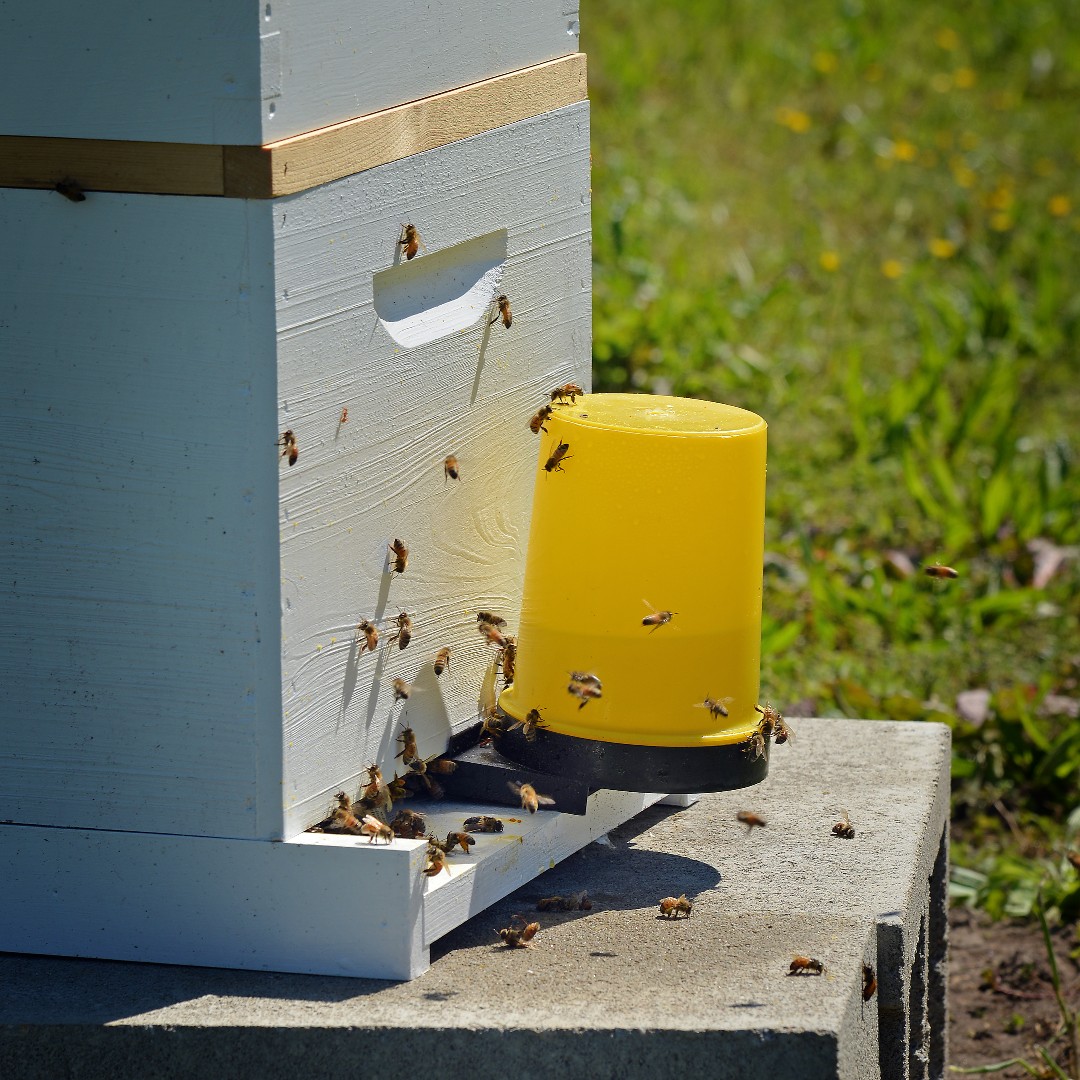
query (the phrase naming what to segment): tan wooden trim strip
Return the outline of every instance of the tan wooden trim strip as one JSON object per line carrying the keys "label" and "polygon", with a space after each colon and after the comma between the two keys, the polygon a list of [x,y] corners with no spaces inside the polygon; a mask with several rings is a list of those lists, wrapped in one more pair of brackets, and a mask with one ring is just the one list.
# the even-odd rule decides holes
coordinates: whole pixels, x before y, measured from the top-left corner
{"label": "tan wooden trim strip", "polygon": [[0,136],[0,187],[53,188],[59,181],[74,181],[82,190],[261,198],[291,194],[580,101],[587,99],[585,54],[578,53],[261,147]]}

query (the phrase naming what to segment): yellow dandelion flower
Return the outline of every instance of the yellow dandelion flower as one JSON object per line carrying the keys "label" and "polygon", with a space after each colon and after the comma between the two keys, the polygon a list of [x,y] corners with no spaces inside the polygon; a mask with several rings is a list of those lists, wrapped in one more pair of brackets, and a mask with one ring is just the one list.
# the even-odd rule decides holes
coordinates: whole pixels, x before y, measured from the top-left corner
{"label": "yellow dandelion flower", "polygon": [[1051,197],[1047,204],[1050,214],[1056,217],[1062,217],[1066,216],[1071,212],[1072,206],[1071,201],[1067,195],[1059,194]]}
{"label": "yellow dandelion flower", "polygon": [[935,237],[929,241],[929,249],[932,256],[939,259],[947,259],[952,257],[956,254],[957,246],[954,242],[945,238]]}
{"label": "yellow dandelion flower", "polygon": [[838,253],[832,250],[821,251],[819,258],[819,266],[825,271],[831,273],[838,270],[841,261]]}
{"label": "yellow dandelion flower", "polygon": [[976,72],[971,67],[960,67],[953,74],[953,80],[956,87],[960,89],[969,89],[975,85],[977,78]]}
{"label": "yellow dandelion flower", "polygon": [[1039,157],[1033,164],[1033,168],[1037,175],[1044,177],[1048,177],[1052,176],[1058,171],[1055,163],[1052,159],[1045,157]]}
{"label": "yellow dandelion flower", "polygon": [[796,133],[804,133],[811,127],[811,119],[808,114],[800,110],[782,107],[776,110],[776,121]]}
{"label": "yellow dandelion flower", "polygon": [[959,46],[959,37],[955,30],[949,27],[941,27],[935,33],[935,43],[944,50],[949,51],[955,51]]}
{"label": "yellow dandelion flower", "polygon": [[916,159],[918,155],[918,149],[913,143],[908,140],[902,138],[896,140],[893,144],[892,152],[895,158],[901,161],[910,162]]}
{"label": "yellow dandelion flower", "polygon": [[835,53],[825,50],[819,50],[814,53],[812,59],[812,63],[815,70],[821,74],[829,74],[835,71],[838,66],[838,58]]}
{"label": "yellow dandelion flower", "polygon": [[930,81],[930,86],[935,92],[942,93],[946,93],[953,88],[953,80],[951,74],[943,72],[938,72],[931,76]]}
{"label": "yellow dandelion flower", "polygon": [[1000,232],[1005,232],[1012,228],[1013,224],[1013,219],[1010,214],[1003,212],[997,212],[992,214],[989,220],[990,227],[993,231]]}
{"label": "yellow dandelion flower", "polygon": [[880,268],[883,275],[890,280],[897,280],[904,272],[904,266],[899,260],[893,259],[888,259],[883,261]]}

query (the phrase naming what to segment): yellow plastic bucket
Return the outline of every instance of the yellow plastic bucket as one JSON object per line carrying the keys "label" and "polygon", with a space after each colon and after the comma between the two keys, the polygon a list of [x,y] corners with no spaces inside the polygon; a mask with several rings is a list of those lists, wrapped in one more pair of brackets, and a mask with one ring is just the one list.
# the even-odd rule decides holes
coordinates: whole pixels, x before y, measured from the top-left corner
{"label": "yellow plastic bucket", "polygon": [[[573,404],[555,405],[540,434],[514,683],[500,696],[500,708],[517,721],[539,709],[544,737],[513,745],[541,767],[548,735],[589,742],[592,756],[620,747],[736,750],[732,765],[751,764],[744,745],[761,718],[754,708],[758,701],[767,424],[755,414],[726,404],[661,396],[612,394],[580,396]],[[594,675],[599,693],[572,691],[573,675]],[[741,786],[763,777],[767,762],[761,759],[744,778],[721,786]],[[649,779],[636,789],[656,790]],[[626,762],[653,760],[630,754]]]}

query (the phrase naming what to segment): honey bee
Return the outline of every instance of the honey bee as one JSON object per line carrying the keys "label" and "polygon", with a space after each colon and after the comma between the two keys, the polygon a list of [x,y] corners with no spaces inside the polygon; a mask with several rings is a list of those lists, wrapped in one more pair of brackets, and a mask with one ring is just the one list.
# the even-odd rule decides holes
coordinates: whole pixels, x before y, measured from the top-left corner
{"label": "honey bee", "polygon": [[428,762],[418,758],[409,763],[409,775],[417,778],[431,798],[438,799],[444,795],[444,788],[428,774]]}
{"label": "honey bee", "polygon": [[591,910],[593,905],[586,892],[582,891],[568,896],[562,896],[558,895],[541,899],[537,904],[537,910],[543,911],[552,910],[572,911],[579,910]]}
{"label": "honey bee", "polygon": [[[520,915],[515,915],[511,920],[510,927],[496,931],[508,948],[523,948],[532,947],[531,940],[539,930],[540,926],[538,922],[529,923]],[[520,927],[514,924],[520,921]]]}
{"label": "honey bee", "polygon": [[422,872],[425,876],[433,877],[444,870],[450,875],[450,871],[446,861],[446,853],[441,847],[432,845],[429,840],[429,845],[427,851],[427,862]]}
{"label": "honey bee", "polygon": [[393,696],[395,701],[400,701],[408,699],[411,694],[411,685],[402,678],[396,678],[392,680],[392,686]]}
{"label": "honey bee", "polygon": [[342,831],[359,834],[361,830],[361,822],[356,817],[353,811],[352,800],[344,791],[337,793],[338,805],[331,814],[330,829],[336,831]]}
{"label": "honey bee", "polygon": [[394,779],[387,784],[387,791],[392,801],[403,799],[410,797],[411,793],[406,785],[406,778],[399,778],[395,772]]}
{"label": "honey bee", "polygon": [[480,815],[467,818],[464,822],[464,828],[471,833],[501,833],[504,829],[504,824],[500,818],[488,815]]}
{"label": "honey bee", "polygon": [[744,752],[749,755],[750,761],[755,761],[764,755],[767,743],[767,741],[759,726],[753,730],[746,738]]}
{"label": "honey bee", "polygon": [[378,646],[379,638],[379,632],[374,623],[368,620],[362,620],[357,627],[357,634],[360,644],[358,655],[362,654],[365,650],[374,652]]}
{"label": "honey bee", "polygon": [[696,707],[706,708],[714,718],[721,717],[728,717],[729,713],[727,705],[734,700],[731,696],[720,699],[713,699],[708,695],[702,703],[698,703]]}
{"label": "honey bee", "polygon": [[537,793],[534,787],[530,784],[511,781],[507,783],[511,791],[520,797],[522,808],[526,810],[531,814],[536,814],[540,805],[554,805],[555,799]]}
{"label": "honey bee", "polygon": [[557,471],[565,471],[562,467],[562,461],[571,459],[567,454],[569,447],[569,443],[563,442],[559,442],[550,455],[544,466],[545,471],[549,473]]}
{"label": "honey bee", "polygon": [[369,837],[368,844],[384,839],[388,844],[393,842],[394,832],[390,826],[371,815],[365,815],[362,820],[361,833]]}
{"label": "honey bee", "polygon": [[455,456],[451,455],[444,458],[444,474],[445,478],[459,480],[459,471],[458,460]]}
{"label": "honey bee", "polygon": [[598,676],[591,673],[576,671],[571,671],[569,674],[571,681],[579,683],[593,685],[598,689],[602,689],[602,683]]}
{"label": "honey bee", "polygon": [[391,810],[392,800],[389,793],[389,788],[382,775],[381,771],[375,763],[368,767],[369,779],[362,787],[362,799],[367,806],[376,809]]}
{"label": "honey bee", "polygon": [[343,407],[338,422],[339,426],[345,424],[349,419],[347,407]]}
{"label": "honey bee", "polygon": [[419,839],[423,837],[426,831],[426,821],[422,814],[406,809],[401,809],[390,823],[390,827],[395,835],[402,838]]}
{"label": "honey bee", "polygon": [[677,612],[666,610],[659,611],[653,608],[647,601],[642,601],[652,610],[652,614],[642,619],[642,625],[651,627],[650,634],[661,626],[670,623]]}
{"label": "honey bee", "polygon": [[504,687],[511,685],[515,678],[517,648],[516,637],[506,635],[504,645],[500,652],[499,657],[502,669]]}
{"label": "honey bee", "polygon": [[530,419],[528,425],[533,434],[538,434],[542,430],[546,432],[548,430],[544,425],[553,410],[551,405],[543,405]]}
{"label": "honey bee", "polygon": [[399,650],[404,650],[408,645],[411,640],[413,626],[411,618],[406,612],[402,611],[394,620],[397,626],[397,632],[390,640],[391,644],[397,643]]}
{"label": "honey bee", "polygon": [[529,711],[524,720],[517,720],[511,725],[510,730],[514,730],[522,727],[524,736],[528,742],[534,742],[544,722],[541,715],[541,710],[533,708]]}
{"label": "honey bee", "polygon": [[842,838],[851,839],[855,837],[855,830],[850,821],[848,813],[845,809],[842,813],[841,820],[834,824],[831,831],[833,835]]}
{"label": "honey bee", "polygon": [[677,919],[680,913],[684,913],[687,917],[691,917],[693,903],[683,893],[678,897],[667,897],[662,899],[659,904],[661,916],[670,919]]}
{"label": "honey bee", "polygon": [[457,762],[445,758],[435,757],[425,761],[426,769],[426,773],[431,773],[443,775],[447,775],[453,773],[457,768]]}
{"label": "honey bee", "polygon": [[931,577],[939,579],[955,579],[959,577],[958,571],[952,568],[938,564],[935,564],[930,566],[924,567],[924,574]]}
{"label": "honey bee", "polygon": [[409,550],[403,542],[399,539],[395,538],[392,544],[388,545],[388,549],[391,553],[390,566],[390,573],[404,574],[408,563]]}
{"label": "honey bee", "polygon": [[826,969],[821,961],[811,957],[799,955],[793,958],[789,967],[788,975],[808,975],[812,973],[818,975],[822,975]]}
{"label": "honey bee", "polygon": [[504,718],[495,713],[483,716],[481,724],[482,733],[487,736],[496,737],[502,736],[506,731]]}
{"label": "honey bee", "polygon": [[417,742],[414,730],[411,727],[403,725],[402,729],[397,737],[402,743],[402,749],[394,756],[401,758],[404,765],[408,765],[419,757]]}
{"label": "honey bee", "polygon": [[496,627],[506,626],[506,620],[490,612],[484,611],[477,611],[477,623],[486,623]]}
{"label": "honey bee", "polygon": [[74,180],[69,178],[58,181],[54,186],[54,190],[62,195],[71,202],[81,202],[86,200],[83,188]]}
{"label": "honey bee", "polygon": [[512,322],[512,314],[509,300],[505,293],[493,298],[492,306],[497,309],[496,314],[489,321],[490,326],[501,319],[505,328],[510,329]]}
{"label": "honey bee", "polygon": [[873,967],[867,964],[863,964],[862,970],[863,980],[862,997],[864,1001],[868,1001],[873,995],[877,987],[877,981]]}
{"label": "honey bee", "polygon": [[433,669],[436,676],[441,675],[444,670],[448,668],[450,660],[450,646],[445,646],[437,652],[433,665]]}
{"label": "honey bee", "polygon": [[776,709],[767,703],[765,707],[754,705],[755,710],[762,714],[756,730],[746,740],[748,744],[747,750],[751,753],[751,757],[754,761],[763,754],[766,741],[771,738],[775,744],[780,745],[795,739],[795,733]]}
{"label": "honey bee", "polygon": [[576,397],[584,394],[583,389],[574,383],[569,383],[561,387],[555,389],[551,392],[550,399],[552,403],[565,403],[568,397],[571,405],[576,402]]}
{"label": "honey bee", "polygon": [[1073,867],[1075,869],[1080,873],[1080,853],[1071,851],[1066,853],[1066,858]]}
{"label": "honey bee", "polygon": [[468,832],[452,831],[446,837],[444,849],[448,854],[454,850],[454,848],[459,846],[466,855],[470,854],[470,847],[475,845],[476,841]]}
{"label": "honey bee", "polygon": [[402,233],[398,243],[403,250],[407,260],[411,260],[417,255],[421,242],[418,230],[414,224],[402,224]]}
{"label": "honey bee", "polygon": [[283,432],[276,445],[282,448],[281,457],[287,457],[289,466],[294,466],[298,458],[298,447],[297,440],[293,431],[289,429]]}
{"label": "honey bee", "polygon": [[765,827],[768,823],[757,814],[747,811],[741,811],[736,814],[736,819],[748,826],[748,831],[752,831],[753,827]]}
{"label": "honey bee", "polygon": [[479,632],[489,644],[493,644],[502,649],[506,647],[508,639],[499,629],[496,625],[486,622],[478,622],[477,628]]}
{"label": "honey bee", "polygon": [[602,698],[602,690],[599,685],[591,682],[583,682],[571,681],[568,686],[568,691],[571,695],[580,699],[578,707],[580,710],[591,700]]}

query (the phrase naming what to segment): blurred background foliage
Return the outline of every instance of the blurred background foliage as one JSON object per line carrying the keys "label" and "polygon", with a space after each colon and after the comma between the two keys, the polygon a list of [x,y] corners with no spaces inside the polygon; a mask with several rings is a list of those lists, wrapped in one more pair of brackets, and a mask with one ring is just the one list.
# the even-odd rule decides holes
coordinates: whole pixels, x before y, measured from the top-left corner
{"label": "blurred background foliage", "polygon": [[[583,48],[588,52],[593,110],[594,388],[700,396],[751,408],[771,424],[761,693],[790,713],[941,721],[954,736],[954,897],[1000,915],[1029,915],[1040,883],[1052,917],[1074,921],[1080,913],[1080,384],[1078,376],[1080,229],[1080,7],[1072,0],[978,0],[915,4],[886,0],[810,0],[794,5],[745,0],[582,0]],[[937,561],[957,568],[957,580],[934,580],[920,571]]]}

